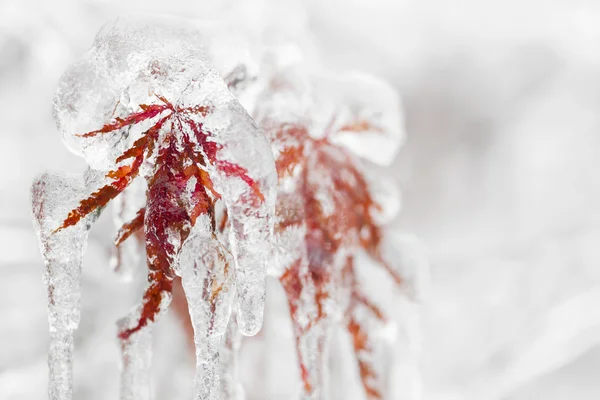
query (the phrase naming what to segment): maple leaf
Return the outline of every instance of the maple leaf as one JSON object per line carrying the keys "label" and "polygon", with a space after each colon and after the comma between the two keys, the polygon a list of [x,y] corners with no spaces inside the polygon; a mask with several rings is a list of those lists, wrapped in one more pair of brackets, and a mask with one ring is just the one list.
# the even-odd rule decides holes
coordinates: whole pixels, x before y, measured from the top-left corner
{"label": "maple leaf", "polygon": [[[319,371],[310,371],[301,347],[302,340],[316,324],[329,319],[327,302],[336,298],[334,294],[346,287],[350,292],[350,304],[345,312],[347,329],[353,340],[353,346],[364,389],[369,399],[382,399],[382,394],[378,386],[378,378],[370,356],[371,349],[368,327],[364,326],[354,313],[359,308],[365,309],[375,319],[382,322],[386,320],[382,311],[360,292],[353,267],[353,260],[351,256],[344,266],[336,266],[335,257],[344,247],[352,252],[363,249],[390,273],[397,285],[402,282],[401,278],[382,257],[380,248],[382,235],[381,228],[373,220],[373,212],[380,207],[372,198],[367,182],[356,161],[343,148],[333,145],[327,136],[320,139],[312,139],[304,127],[293,125],[278,125],[267,123],[269,133],[279,148],[276,164],[280,180],[291,176],[294,169],[299,166],[301,172],[297,177],[297,195],[302,198],[303,209],[302,213],[290,213],[279,209],[286,206],[284,199],[278,208],[278,222],[275,232],[282,232],[291,227],[306,226],[305,244],[308,257],[308,267],[306,271],[299,267],[300,260],[294,261],[279,279],[286,293],[295,334],[300,371],[305,393],[309,394],[313,392]],[[299,316],[305,306],[302,294],[306,289],[312,296],[312,303],[316,309],[308,324],[300,325],[307,315]],[[360,131],[372,128],[366,121],[358,121],[340,129],[344,131]],[[332,202],[332,210],[325,210],[323,200],[327,196]]]}
{"label": "maple leaf", "polygon": [[[214,187],[207,170],[209,164],[226,175],[239,178],[251,188],[255,202],[261,203],[265,200],[257,182],[250,177],[246,169],[232,162],[218,159],[217,155],[222,145],[211,139],[211,134],[205,130],[202,123],[195,120],[213,112],[209,106],[199,105],[188,107],[173,106],[164,96],[156,95],[159,104],[140,104],[140,110],[106,124],[102,128],[78,136],[86,138],[117,132],[145,121],[156,120],[136,141],[115,160],[116,164],[125,163],[106,173],[108,183],[80,202],[79,206],[70,212],[57,231],[76,224],[92,212],[102,208],[122,192],[139,174],[141,165],[156,152],[151,173],[145,176],[147,183],[146,206],[140,209],[133,220],[124,224],[118,233],[114,243],[118,246],[135,232],[144,228],[145,243],[149,285],[143,297],[143,304],[140,317],[135,325],[118,333],[122,339],[126,339],[155,319],[160,310],[163,298],[172,292],[175,275],[173,267],[177,255],[199,217],[205,215],[209,217],[213,234],[216,230],[215,213],[215,204],[221,197]],[[216,297],[221,289],[215,288]],[[187,190],[192,182],[191,193]]]}

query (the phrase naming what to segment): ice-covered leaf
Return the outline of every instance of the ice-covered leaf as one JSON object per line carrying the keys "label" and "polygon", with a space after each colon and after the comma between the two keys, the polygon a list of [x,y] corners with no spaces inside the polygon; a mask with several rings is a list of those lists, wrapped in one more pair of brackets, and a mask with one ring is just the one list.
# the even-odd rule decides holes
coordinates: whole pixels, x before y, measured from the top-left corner
{"label": "ice-covered leaf", "polygon": [[399,195],[394,183],[389,180],[374,182],[371,165],[364,165],[365,159],[382,164],[390,163],[403,138],[399,103],[395,92],[384,83],[370,76],[354,75],[327,77],[302,74],[304,69],[296,67],[287,70],[274,72],[262,95],[258,96],[254,114],[271,141],[280,184],[276,209],[274,266],[269,272],[279,277],[288,298],[303,385],[303,398],[310,399],[328,398],[326,358],[328,337],[334,325],[341,322],[353,338],[355,355],[365,391],[369,399],[380,399],[384,397],[382,361],[374,355],[380,325],[384,325],[385,315],[361,291],[353,266],[354,254],[366,252],[374,265],[382,267],[397,286],[403,285],[404,279],[393,258],[383,251],[384,226],[399,210]]}
{"label": "ice-covered leaf", "polygon": [[[214,334],[224,335],[233,293],[237,293],[239,328],[246,335],[256,334],[262,323],[266,269],[269,260],[277,176],[269,143],[208,60],[206,49],[216,42],[203,42],[203,34],[190,24],[178,20],[122,17],[102,27],[89,51],[64,73],[54,103],[55,120],[66,145],[95,169],[89,190],[75,194],[52,211],[54,218],[47,223],[54,226],[47,235],[59,237],[88,228],[90,219],[121,194],[119,221],[121,225],[115,241],[117,247],[143,239],[148,269],[148,284],[140,305],[118,324],[124,359],[122,396],[134,398],[145,378],[134,370],[138,364],[144,366],[151,325],[169,305],[176,275],[181,274],[197,336],[204,339],[196,341],[200,373],[214,380],[209,387],[198,381],[196,395],[203,399],[218,395],[218,362],[203,372],[200,367],[218,350],[221,341]],[[226,207],[225,227],[217,226],[217,209]],[[197,285],[208,280],[219,285],[196,293]],[[145,180],[145,194],[131,186],[136,178]],[[195,250],[214,256],[211,260],[199,260]],[[223,329],[214,326],[216,309],[222,316],[218,320]],[[132,213],[127,211],[134,203],[138,209]],[[208,307],[210,321],[202,316]]]}

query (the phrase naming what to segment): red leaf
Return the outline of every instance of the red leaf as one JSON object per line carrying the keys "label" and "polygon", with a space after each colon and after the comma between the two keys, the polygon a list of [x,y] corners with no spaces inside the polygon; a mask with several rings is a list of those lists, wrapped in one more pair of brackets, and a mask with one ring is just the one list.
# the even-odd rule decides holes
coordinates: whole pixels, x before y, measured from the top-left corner
{"label": "red leaf", "polygon": [[139,210],[136,215],[131,221],[124,224],[119,230],[115,239],[115,245],[118,246],[126,240],[130,236],[137,231],[143,227],[145,214],[145,207]]}
{"label": "red leaf", "polygon": [[160,306],[161,305],[163,296],[171,293],[173,288],[173,277],[168,275],[163,271],[151,271],[148,276],[148,279],[150,284],[144,294],[141,315],[135,326],[126,330],[119,332],[119,338],[126,340],[133,334],[147,325],[149,321],[153,321],[159,312],[161,311]]}
{"label": "red leaf", "polygon": [[158,104],[148,105],[143,104],[139,106],[143,111],[131,114],[124,118],[116,118],[115,122],[104,125],[101,129],[83,134],[77,135],[78,136],[87,138],[95,136],[99,134],[106,133],[121,129],[130,125],[136,124],[151,118],[155,117],[164,111],[172,108],[167,105],[162,105]]}
{"label": "red leaf", "polygon": [[239,178],[243,180],[252,190],[255,196],[259,199],[264,202],[265,198],[261,191],[257,182],[248,176],[248,170],[236,164],[227,161],[219,160],[216,163],[217,168],[223,172],[228,176],[234,176]]}
{"label": "red leaf", "polygon": [[63,222],[61,226],[53,232],[57,232],[63,229],[76,224],[82,219],[96,210],[105,206],[113,199],[122,192],[138,173],[141,159],[139,163],[135,162],[133,166],[122,167],[116,171],[111,171],[106,175],[115,179],[112,183],[103,187],[90,195],[87,199],[82,200],[77,208],[71,211]]}

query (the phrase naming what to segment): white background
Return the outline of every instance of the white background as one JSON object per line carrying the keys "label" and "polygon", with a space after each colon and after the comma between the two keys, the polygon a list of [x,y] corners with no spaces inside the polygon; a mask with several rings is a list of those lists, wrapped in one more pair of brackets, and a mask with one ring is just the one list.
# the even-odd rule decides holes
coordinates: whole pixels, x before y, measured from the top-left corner
{"label": "white background", "polygon": [[[174,0],[124,1],[54,1],[0,0],[0,399],[39,399],[45,397],[47,329],[41,260],[29,216],[29,186],[34,176],[45,169],[83,170],[83,163],[63,147],[51,118],[51,99],[61,72],[90,46],[96,31],[105,22],[125,12],[163,13],[214,19],[233,11],[247,13],[249,23],[298,26],[314,37],[325,61],[333,69],[360,69],[383,76],[394,84],[403,98],[408,138],[391,170],[403,189],[403,210],[396,223],[399,229],[419,235],[428,251],[431,267],[431,282],[420,310],[422,399],[451,400],[600,399],[600,266],[600,3],[591,1],[563,0],[444,1],[440,0],[368,0],[220,2]],[[117,397],[117,353],[114,322],[136,301],[137,292],[117,281],[107,268],[110,222],[103,221],[93,231],[85,264],[82,324],[77,336],[76,397],[80,399],[113,399]],[[283,360],[294,355],[283,331],[281,340],[265,345],[260,338],[244,345],[249,368],[261,376],[246,379],[249,398],[287,399],[294,393],[294,371],[268,360],[263,353],[270,350]],[[167,317],[157,331],[155,399],[172,398],[172,386],[188,385],[186,374],[166,367],[172,358],[181,357],[181,337],[172,318]],[[265,335],[286,325],[284,301],[273,284]]]}

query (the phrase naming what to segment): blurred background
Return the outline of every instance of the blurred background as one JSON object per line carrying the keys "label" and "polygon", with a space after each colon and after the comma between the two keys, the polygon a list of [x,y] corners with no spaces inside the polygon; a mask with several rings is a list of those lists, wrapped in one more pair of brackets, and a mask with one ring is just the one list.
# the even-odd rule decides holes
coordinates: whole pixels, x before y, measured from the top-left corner
{"label": "blurred background", "polygon": [[[467,0],[451,2],[440,0],[413,0],[203,1],[0,0],[0,399],[45,399],[48,341],[45,291],[42,282],[42,261],[30,220],[29,187],[34,176],[45,169],[83,170],[84,163],[64,148],[51,117],[52,99],[60,73],[89,47],[101,25],[122,13],[145,12],[217,19],[234,12],[255,26],[285,26],[313,39],[325,64],[333,70],[362,70],[384,77],[395,86],[403,99],[407,139],[390,171],[402,188],[403,209],[394,226],[420,237],[430,261],[430,282],[421,302],[412,309],[418,328],[412,339],[412,385],[400,399],[451,400],[600,399],[600,267],[600,12],[600,2],[577,0]],[[76,338],[75,382],[77,399],[116,399],[118,394],[118,356],[114,322],[136,302],[139,291],[119,282],[108,267],[111,221],[101,220],[92,232],[84,266],[82,323]],[[293,399],[296,371],[269,360],[271,352],[294,359],[287,306],[276,283],[271,284],[266,325],[262,336],[243,345],[254,375],[244,378],[249,399]],[[186,356],[183,334],[170,314],[156,328],[155,399],[178,398],[174,393],[189,384],[189,370],[169,367]]]}

